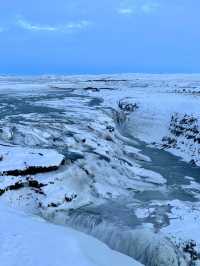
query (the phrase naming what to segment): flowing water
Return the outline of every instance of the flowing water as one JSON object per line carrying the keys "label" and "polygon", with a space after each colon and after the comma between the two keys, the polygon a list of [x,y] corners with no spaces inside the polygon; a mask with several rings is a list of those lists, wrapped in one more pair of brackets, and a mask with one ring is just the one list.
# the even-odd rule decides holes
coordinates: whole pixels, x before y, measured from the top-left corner
{"label": "flowing water", "polygon": [[[112,248],[130,256],[149,266],[154,266],[187,265],[180,251],[174,246],[170,240],[159,234],[159,230],[163,227],[167,226],[170,222],[167,213],[171,213],[169,204],[157,205],[151,202],[156,201],[164,202],[177,199],[181,201],[187,201],[194,202],[198,201],[191,191],[183,189],[182,185],[189,185],[189,181],[185,176],[191,176],[199,183],[200,168],[191,165],[183,161],[179,158],[163,150],[151,147],[145,143],[133,137],[134,132],[130,132],[129,125],[124,125],[120,130],[123,136],[138,143],[137,147],[141,150],[143,154],[151,158],[151,162],[143,161],[139,161],[140,165],[146,169],[152,170],[162,175],[167,181],[166,185],[167,189],[164,191],[157,191],[157,190],[138,192],[134,193],[134,198],[122,198],[121,201],[109,201],[99,206],[91,206],[75,211],[71,212],[64,223],[96,237],[107,244]],[[154,215],[140,219],[134,214],[137,210],[143,208],[147,209],[155,207]],[[149,231],[144,225],[150,223],[154,225],[154,231]]]}
{"label": "flowing water", "polygon": [[[187,265],[181,253],[170,240],[164,237],[160,232],[161,228],[167,226],[170,222],[168,215],[171,207],[167,202],[176,199],[183,201],[189,201],[193,202],[197,201],[192,191],[184,189],[183,185],[191,184],[185,176],[191,176],[199,183],[200,169],[184,162],[179,158],[163,150],[151,147],[139,140],[134,138],[134,125],[130,125],[128,121],[123,124],[117,126],[120,134],[130,141],[124,144],[131,145],[130,142],[137,143],[137,147],[145,155],[152,159],[150,162],[132,159],[144,168],[160,174],[166,179],[166,184],[163,189],[156,189],[139,191],[135,190],[131,196],[124,196],[117,199],[104,200],[103,203],[95,204],[68,211],[62,211],[49,215],[48,220],[70,226],[94,236],[107,244],[112,248],[133,257],[148,266],[170,266]],[[100,109],[103,102],[102,98],[87,96],[76,93],[71,89],[55,89],[49,90],[49,87],[46,92],[44,90],[39,96],[37,90],[30,95],[26,95],[26,93],[20,95],[19,91],[15,91],[16,95],[1,93],[1,103],[4,107],[0,114],[2,128],[8,124],[14,125],[17,124],[28,127],[36,123],[43,131],[46,127],[51,128],[51,122],[59,123],[59,136],[61,139],[65,135],[73,136],[74,132],[69,132],[63,131],[62,124],[80,124],[93,121],[92,112]],[[68,156],[73,156],[74,160],[82,158],[79,154],[69,154],[67,149],[63,146],[57,147],[55,143],[49,141],[48,148],[56,148]],[[154,215],[142,217],[137,217],[137,210],[154,208]],[[42,102],[61,101],[65,100],[65,112],[60,107],[56,108],[54,104],[42,105],[37,103]],[[24,139],[20,134],[19,129],[15,129],[16,136],[12,136],[12,140],[17,144]],[[79,100],[83,102],[80,109],[78,104]],[[73,104],[68,103],[66,99],[73,100]],[[32,114],[36,115],[35,117],[25,116]],[[86,112],[81,114],[81,107]],[[147,229],[151,223],[151,230]],[[65,114],[68,109],[68,115]]]}
{"label": "flowing water", "polygon": [[151,158],[151,162],[143,161],[139,161],[140,165],[145,168],[161,174],[167,181],[167,186],[168,190],[166,194],[160,194],[160,197],[156,195],[151,194],[151,195],[145,192],[139,195],[140,200],[147,202],[154,199],[161,199],[168,200],[176,199],[184,201],[198,201],[194,196],[191,191],[185,191],[182,186],[191,184],[187,177],[192,177],[196,182],[200,183],[199,176],[200,178],[200,167],[192,165],[188,163],[183,161],[181,158],[174,155],[162,149],[155,148],[144,142],[138,139],[134,139],[134,125],[128,125],[123,125],[123,127],[119,129],[122,135],[129,139],[133,139],[138,143],[137,148],[141,150],[143,154]]}

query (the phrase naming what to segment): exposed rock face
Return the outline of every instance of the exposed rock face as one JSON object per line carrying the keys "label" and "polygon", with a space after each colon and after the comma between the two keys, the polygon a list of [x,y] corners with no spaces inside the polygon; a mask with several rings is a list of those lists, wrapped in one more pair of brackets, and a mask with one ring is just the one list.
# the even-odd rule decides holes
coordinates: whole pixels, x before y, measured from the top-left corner
{"label": "exposed rock face", "polygon": [[191,262],[191,264],[200,259],[200,254],[197,250],[197,245],[195,241],[191,240],[189,241],[188,241],[184,243],[182,249],[183,247],[183,251],[187,254],[188,254],[189,258]]}
{"label": "exposed rock face", "polygon": [[114,119],[117,124],[123,124],[128,118],[130,114],[136,111],[139,107],[137,103],[133,103],[131,99],[127,98],[123,99],[121,99],[118,103],[118,110],[114,112]]}
{"label": "exposed rock face", "polygon": [[28,175],[32,175],[40,173],[44,173],[53,171],[58,170],[59,166],[40,167],[30,166],[32,167],[27,167],[26,169],[22,170],[18,169],[14,170],[4,171],[0,174],[2,175],[6,175],[19,176]]}
{"label": "exposed rock face", "polygon": [[133,112],[139,108],[140,107],[136,104],[138,103],[135,103],[129,102],[129,99],[122,99],[124,100],[120,100],[118,104],[118,107],[123,111],[129,113]]}
{"label": "exposed rock face", "polygon": [[178,113],[176,113],[172,115],[169,130],[170,134],[162,139],[163,144],[162,147],[165,148],[173,148],[177,149],[180,154],[183,152],[187,152],[188,156],[187,160],[191,162],[193,164],[200,165],[200,127],[199,122],[197,118],[191,115],[182,115]]}
{"label": "exposed rock face", "polygon": [[0,147],[0,175],[11,175],[13,176],[30,175],[47,172],[54,170],[57,170],[64,160],[64,156],[53,150],[43,149],[34,149],[12,146],[8,147]]}
{"label": "exposed rock face", "polygon": [[5,192],[14,190],[18,190],[25,187],[33,188],[34,189],[36,193],[44,194],[44,192],[40,189],[45,186],[46,186],[46,184],[40,183],[38,181],[28,177],[24,180],[19,180],[15,182],[13,182],[13,184],[8,185],[3,188],[0,189],[0,196],[4,194]]}

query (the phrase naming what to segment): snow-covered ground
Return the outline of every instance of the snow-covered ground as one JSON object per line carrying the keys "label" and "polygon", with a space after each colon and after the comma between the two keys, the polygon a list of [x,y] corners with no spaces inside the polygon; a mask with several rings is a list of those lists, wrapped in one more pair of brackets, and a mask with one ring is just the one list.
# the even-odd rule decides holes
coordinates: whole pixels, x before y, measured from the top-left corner
{"label": "snow-covered ground", "polygon": [[64,156],[60,154],[53,150],[48,149],[34,149],[11,146],[9,147],[4,146],[0,146],[0,175],[22,175],[32,173],[54,170],[60,166],[64,160]]}
{"label": "snow-covered ground", "polygon": [[[5,219],[16,219],[16,224],[25,223],[32,227],[31,232],[37,227],[52,237],[52,242],[55,234],[62,235],[64,231],[70,235],[70,239],[61,238],[59,251],[62,261],[71,254],[70,259],[74,260],[73,253],[65,251],[63,241],[68,248],[71,240],[76,245],[71,247],[75,252],[79,241],[80,260],[85,261],[85,265],[128,265],[134,262],[113,252],[98,242],[70,229],[71,227],[96,237],[113,249],[130,256],[148,266],[176,266],[199,262],[200,236],[197,232],[199,227],[200,175],[200,109],[199,104],[200,76],[196,75],[131,75],[60,77],[40,77],[36,78],[10,77],[0,77],[0,210],[4,215],[14,216]],[[33,214],[54,223],[64,225],[68,229],[53,225],[47,222],[35,221]],[[100,260],[104,250],[108,256],[112,260],[107,264]],[[23,248],[30,239],[36,237],[33,232],[28,238],[23,237]],[[88,252],[95,243],[97,247],[92,253],[91,261],[87,256]],[[5,256],[15,248],[11,245],[9,252],[9,243],[5,242],[6,247]],[[32,260],[29,249],[21,257]],[[26,231],[17,226],[20,235],[26,235]],[[13,211],[3,206],[7,204],[16,211]],[[26,212],[27,216],[22,215],[18,212]],[[118,264],[113,261],[119,256]],[[8,266],[15,264],[8,260]],[[5,226],[5,220],[3,225],[0,220],[0,227]],[[49,249],[43,252],[53,253]],[[16,250],[16,255],[23,250]],[[88,244],[88,250],[83,248]],[[80,265],[74,261],[73,265]],[[173,155],[179,155],[181,159]],[[49,255],[49,261],[53,261]]]}

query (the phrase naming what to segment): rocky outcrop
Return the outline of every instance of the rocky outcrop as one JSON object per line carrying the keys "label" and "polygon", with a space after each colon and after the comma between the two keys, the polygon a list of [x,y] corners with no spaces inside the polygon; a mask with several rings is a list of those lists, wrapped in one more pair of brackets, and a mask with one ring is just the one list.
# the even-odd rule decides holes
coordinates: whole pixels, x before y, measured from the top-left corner
{"label": "rocky outcrop", "polygon": [[39,182],[35,179],[28,177],[24,180],[18,180],[9,185],[5,186],[4,188],[0,188],[0,196],[1,196],[6,192],[14,190],[18,190],[22,188],[27,187],[34,189],[36,193],[44,194],[44,193],[41,188],[47,185]]}
{"label": "rocky outcrop", "polygon": [[176,152],[182,154],[183,153],[187,154],[187,161],[189,161],[193,164],[196,165],[194,164],[200,165],[200,127],[198,119],[192,115],[182,115],[178,113],[176,113],[172,115],[169,129],[169,135],[163,138],[162,141],[162,147],[166,149],[170,149],[172,148],[178,151]]}
{"label": "rocky outcrop", "polygon": [[2,146],[4,147],[0,147],[0,175],[20,176],[25,175],[33,175],[39,173],[43,173],[52,171],[58,169],[60,165],[64,162],[64,156],[53,150],[47,149],[34,149],[12,146],[8,147]]}

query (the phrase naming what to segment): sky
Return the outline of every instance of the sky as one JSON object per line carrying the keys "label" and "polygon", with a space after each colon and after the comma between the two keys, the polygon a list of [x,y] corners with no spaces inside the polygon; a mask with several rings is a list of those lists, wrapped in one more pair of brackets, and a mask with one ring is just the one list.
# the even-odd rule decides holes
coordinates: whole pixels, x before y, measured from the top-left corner
{"label": "sky", "polygon": [[200,18],[199,14],[200,6],[200,0],[55,0],[0,0],[0,74],[32,75],[43,74],[86,74],[135,72],[140,73],[200,73]]}

